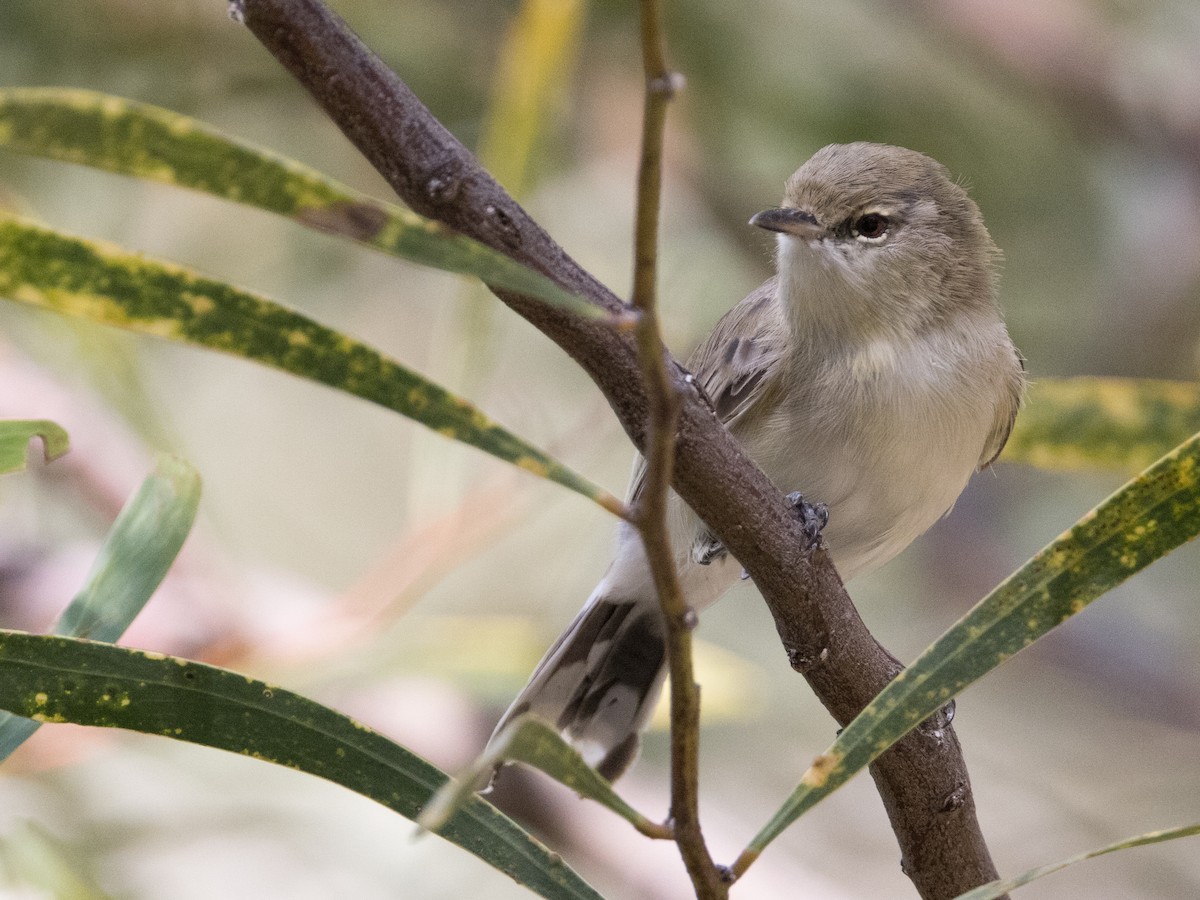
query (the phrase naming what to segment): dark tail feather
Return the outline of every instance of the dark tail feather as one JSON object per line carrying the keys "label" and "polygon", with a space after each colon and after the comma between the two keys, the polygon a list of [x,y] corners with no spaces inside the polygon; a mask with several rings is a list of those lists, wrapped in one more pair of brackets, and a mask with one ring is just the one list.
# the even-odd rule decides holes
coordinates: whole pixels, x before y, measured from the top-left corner
{"label": "dark tail feather", "polygon": [[588,762],[611,780],[620,776],[636,759],[640,733],[652,711],[665,674],[665,639],[661,614],[654,603],[598,597],[587,605],[541,661],[529,683],[497,725],[497,733],[514,717],[530,711],[556,725]]}

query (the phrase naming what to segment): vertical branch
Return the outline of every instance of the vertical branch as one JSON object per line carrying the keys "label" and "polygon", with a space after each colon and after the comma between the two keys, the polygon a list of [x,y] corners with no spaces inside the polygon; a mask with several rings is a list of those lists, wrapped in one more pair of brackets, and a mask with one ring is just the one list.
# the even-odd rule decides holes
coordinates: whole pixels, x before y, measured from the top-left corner
{"label": "vertical branch", "polygon": [[664,57],[660,10],[657,0],[641,0],[641,40],[646,84],[644,102],[641,154],[638,173],[633,294],[639,362],[647,389],[648,419],[645,443],[646,474],[643,489],[633,505],[631,520],[642,537],[665,621],[670,684],[671,730],[671,816],[674,836],[699,898],[725,898],[729,889],[706,846],[701,829],[698,804],[699,714],[700,697],[693,673],[691,631],[696,621],[683,596],[667,526],[668,491],[672,480],[676,432],[682,402],[668,371],[656,308],[657,244],[662,175],[663,138],[667,106],[682,79],[667,69]]}

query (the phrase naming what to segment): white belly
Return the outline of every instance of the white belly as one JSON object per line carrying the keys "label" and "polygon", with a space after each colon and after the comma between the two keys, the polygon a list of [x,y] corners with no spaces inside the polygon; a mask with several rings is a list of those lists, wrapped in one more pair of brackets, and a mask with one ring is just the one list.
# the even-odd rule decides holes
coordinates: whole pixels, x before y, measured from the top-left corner
{"label": "white belly", "polygon": [[948,361],[942,347],[931,347],[915,340],[901,354],[875,345],[809,372],[788,398],[753,434],[740,435],[748,450],[782,492],[800,491],[809,502],[828,504],[830,517],[823,536],[839,572],[846,581],[887,562],[949,510],[977,466],[994,422],[1004,385],[983,381],[977,360]]}

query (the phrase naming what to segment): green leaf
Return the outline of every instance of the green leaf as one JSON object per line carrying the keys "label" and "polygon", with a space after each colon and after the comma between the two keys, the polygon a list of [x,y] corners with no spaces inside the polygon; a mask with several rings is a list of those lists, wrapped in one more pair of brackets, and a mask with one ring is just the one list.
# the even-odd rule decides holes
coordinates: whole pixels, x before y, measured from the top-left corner
{"label": "green leaf", "polygon": [[185,461],[168,455],[160,455],[152,472],[120,512],[92,567],[84,587],[68,606],[53,629],[55,634],[112,643],[120,637],[160,585],[190,532],[200,500],[201,484],[199,473]]}
{"label": "green leaf", "polygon": [[[190,531],[199,502],[201,480],[195,469],[178,458],[160,455],[155,468],[118,514],[82,589],[64,611],[52,631],[56,634],[113,643],[123,634],[160,585]],[[39,727],[36,722],[0,711],[0,761],[5,759]]]}
{"label": "green leaf", "polygon": [[29,441],[36,436],[42,440],[44,459],[48,462],[65,454],[69,448],[69,440],[66,431],[53,422],[45,420],[0,420],[0,475],[22,470],[26,467]]}
{"label": "green leaf", "polygon": [[960,895],[956,900],[994,900],[1015,889],[1042,877],[1083,861],[1120,850],[1157,843],[1200,834],[1200,824],[1186,826],[1151,832],[1073,856],[1055,863],[1035,868],[1012,878],[991,882]]}
{"label": "green leaf", "polygon": [[32,155],[91,166],[98,169],[196,190],[286,216],[312,228],[353,240],[386,253],[443,270],[475,276],[487,283],[541,299],[588,318],[605,318],[605,311],[501,253],[396,206],[372,199],[302,164],[224,134],[206,124],[164,109],[87,90],[56,88],[9,88],[0,90],[0,147]]}
{"label": "green leaf", "polygon": [[[237,673],[178,658],[76,639],[0,631],[0,707],[41,722],[64,722],[125,729],[221,749],[317,775],[363,795],[411,819],[448,777],[425,761],[363,725],[306,698]],[[546,898],[596,898],[600,896],[555,855],[481,798],[470,798],[438,833]]]}
{"label": "green leaf", "polygon": [[169,263],[151,260],[106,244],[76,239],[0,214],[0,295],[30,305],[138,332],[232,354],[315,381],[375,403],[413,419],[444,435],[471,445],[533,473],[577,491],[616,513],[623,506],[616,498],[487,418],[476,407],[385,357],[372,348],[271,301]]}
{"label": "green leaf", "polygon": [[798,788],[742,854],[734,867],[738,875],[789,825],[970,684],[1140,570],[1200,533],[1200,435],[1186,442],[1100,504],[1008,578],[939,639],[891,683],[844,730],[836,742],[807,770]]}
{"label": "green leaf", "polygon": [[1025,463],[1047,469],[1115,469],[1132,474],[1142,470],[1190,436],[1200,432],[1200,383],[1131,379],[1080,377],[1043,379],[1031,385],[1027,401],[1018,418],[1001,460]]}
{"label": "green leaf", "polygon": [[486,785],[499,765],[506,761],[525,763],[544,772],[584,797],[597,801],[631,823],[641,832],[659,837],[669,837],[669,831],[636,811],[617,794],[610,783],[586,763],[578,752],[566,742],[550,724],[535,716],[527,714],[513,720],[465,772],[441,788],[421,813],[418,822],[425,829],[436,831],[479,790]]}
{"label": "green leaf", "polygon": [[499,45],[491,98],[478,152],[482,164],[514,197],[522,194],[529,179],[531,158],[547,124],[555,122],[554,107],[571,81],[570,72],[579,54],[579,38],[587,11],[587,4],[581,0],[524,0]]}
{"label": "green leaf", "polygon": [[[588,5],[584,0],[521,0],[519,8],[502,36],[498,36],[491,94],[483,119],[477,153],[481,165],[518,200],[533,180],[537,147],[547,126],[562,128],[560,111],[567,97]],[[457,300],[453,327],[443,330],[433,351],[449,372],[460,373],[458,385],[469,392],[487,379],[495,364],[497,303],[482,291],[466,291]]]}
{"label": "green leaf", "polygon": [[[22,887],[30,889],[29,896],[54,898],[54,900],[113,900],[95,882],[83,865],[78,850],[65,846],[34,823],[20,820],[15,827],[7,827],[0,845],[0,883],[9,888]],[[28,896],[23,892],[18,892],[17,896]],[[12,896],[6,891],[4,896]]]}

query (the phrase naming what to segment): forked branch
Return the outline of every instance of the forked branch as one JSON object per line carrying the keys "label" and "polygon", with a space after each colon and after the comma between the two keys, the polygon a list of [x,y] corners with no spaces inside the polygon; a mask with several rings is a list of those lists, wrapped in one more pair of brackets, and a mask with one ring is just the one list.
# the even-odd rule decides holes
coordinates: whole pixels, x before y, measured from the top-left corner
{"label": "forked branch", "polygon": [[[397,77],[319,0],[244,0],[244,21],[256,37],[297,79],[412,209],[505,252],[616,314],[624,308],[619,300],[564,252],[494,180]],[[665,370],[680,404],[672,485],[751,575],[769,606],[788,657],[837,721],[846,725],[888,682],[900,668],[864,626],[826,554],[805,552],[808,542],[787,501],[729,435],[676,362],[664,354]],[[924,898],[950,898],[997,877],[977,822],[966,769],[952,728],[931,736],[918,729],[878,759],[871,768],[901,847],[903,866]],[[635,445],[645,453],[650,411],[636,340],[604,324],[587,321],[509,291],[494,289],[498,297],[568,352],[599,386]]]}

